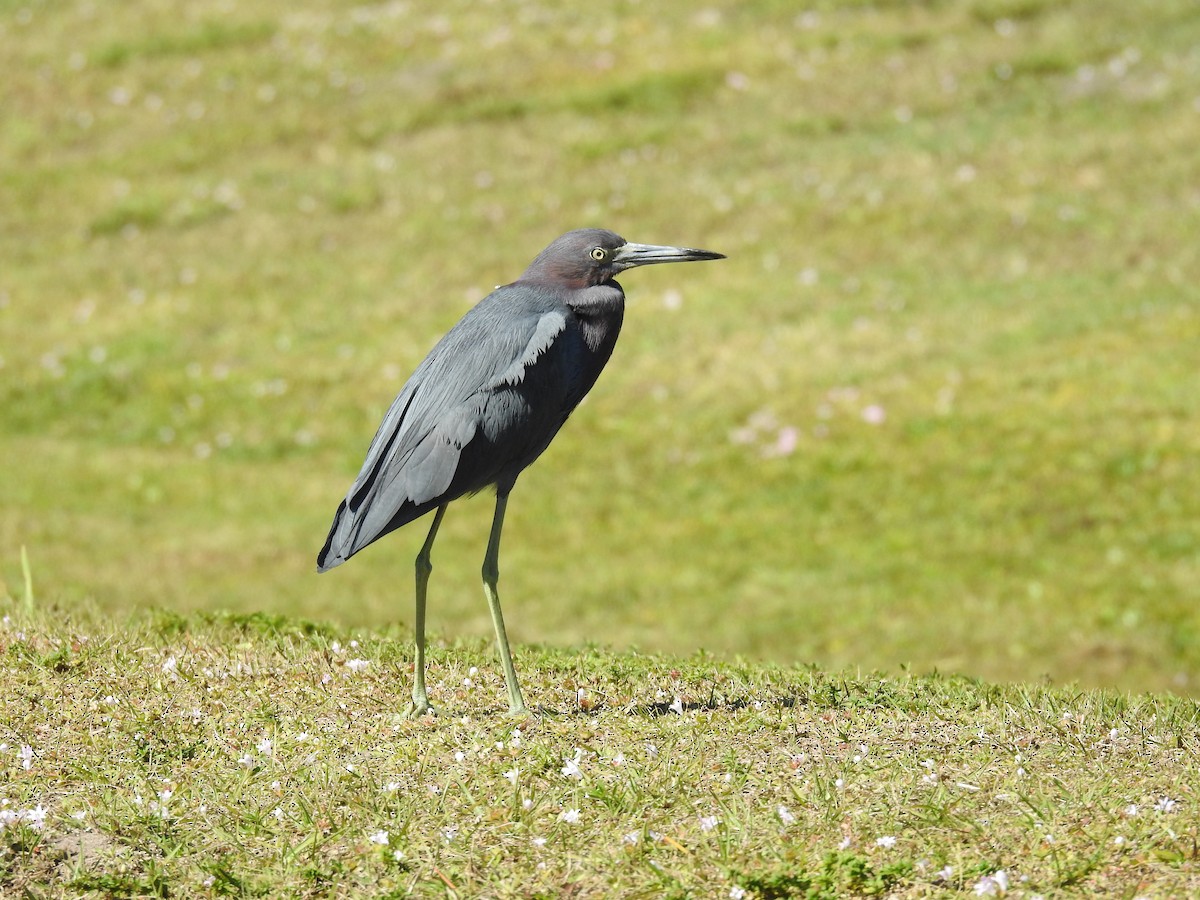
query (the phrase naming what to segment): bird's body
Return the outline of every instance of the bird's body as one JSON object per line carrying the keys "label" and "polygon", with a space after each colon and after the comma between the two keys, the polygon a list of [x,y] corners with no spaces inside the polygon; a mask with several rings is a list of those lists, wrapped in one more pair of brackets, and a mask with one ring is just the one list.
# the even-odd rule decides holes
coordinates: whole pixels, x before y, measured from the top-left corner
{"label": "bird's body", "polygon": [[577,405],[589,391],[612,354],[623,321],[625,296],[613,275],[632,266],[661,262],[722,258],[708,251],[630,244],[612,232],[590,229],[566,233],[544,250],[516,282],[499,287],[468,312],[432,349],[394,400],[372,442],[359,475],[339,507],[317,564],[320,572],[335,567],[382,536],[434,510],[438,511],[417,563],[417,682],[410,711],[420,714],[430,710],[423,679],[425,591],[430,570],[429,551],[448,502],[494,485],[498,503],[484,566],[485,589],[491,608],[514,712],[525,709],[509,654],[495,586],[498,575],[498,547],[507,497],[521,472],[544,451]]}
{"label": "bird's body", "polygon": [[625,294],[615,282],[572,292],[553,284],[520,281],[497,289],[467,313],[454,328],[441,339],[416,370],[385,415],[357,479],[338,512],[317,566],[323,571],[336,566],[378,538],[459,497],[494,485],[506,495],[520,473],[542,453],[596,380],[613,351],[623,319]]}

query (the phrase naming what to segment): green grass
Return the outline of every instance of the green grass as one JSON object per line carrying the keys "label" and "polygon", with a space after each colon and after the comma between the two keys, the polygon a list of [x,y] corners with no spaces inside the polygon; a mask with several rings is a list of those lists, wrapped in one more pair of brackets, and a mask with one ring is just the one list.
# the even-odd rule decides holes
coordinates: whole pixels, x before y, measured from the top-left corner
{"label": "green grass", "polygon": [[411,676],[408,638],[261,615],[157,616],[113,627],[50,611],[5,617],[0,632],[6,688],[0,695],[0,816],[0,886],[19,897],[156,896],[728,897],[927,897],[973,895],[1006,882],[1009,896],[1186,896],[1200,889],[1196,855],[1200,708],[1192,700],[1037,686],[998,686],[960,677],[862,674],[714,659],[523,647],[518,658],[533,716],[510,718],[492,648],[478,640],[438,646],[431,655],[430,690],[441,716],[405,722],[396,713]]}
{"label": "green grass", "polygon": [[[641,241],[703,245],[729,254],[720,265],[630,273],[631,313],[611,371],[512,497],[502,564],[513,637],[565,646],[589,639],[685,655],[698,647],[788,664],[953,671],[1000,680],[1052,679],[1125,689],[1195,692],[1200,571],[1200,394],[1194,158],[1200,25],[1187,3],[1018,3],[729,5],[700,9],[664,2],[607,9],[602,17],[511,3],[348,7],[319,2],[220,8],[173,3],[8,5],[0,15],[0,45],[11,72],[0,92],[0,443],[0,578],[15,585],[25,546],[41,593],[61,604],[294,614],[359,627],[411,621],[411,568],[422,530],[403,531],[327,578],[312,578],[314,553],[385,406],[434,340],[492,285],[513,278],[544,243],[567,228],[600,223]],[[435,551],[433,627],[480,638],[490,629],[476,582],[491,504],[457,504]]]}
{"label": "green grass", "polygon": [[[1039,683],[1196,696],[1200,656],[1200,304],[1195,149],[1200,143],[1200,19],[1186,0],[1143,2],[742,3],[703,7],[664,0],[572,11],[519,3],[221,5],[145,2],[0,4],[0,492],[0,592],[123,619],[131,609],[280,616],[398,635],[411,620],[412,563],[424,529],[405,529],[324,578],[313,576],[316,550],[386,405],[436,338],[493,285],[514,278],[538,249],[567,228],[602,224],[638,241],[698,245],[728,254],[721,264],[631,272],[625,336],[594,393],[512,495],[501,562],[510,636],[519,643],[568,648],[596,640],[620,651],[746,659],[746,677],[783,722],[782,699],[839,671],[883,671],[902,694],[889,716],[952,684],[958,719],[997,717],[1042,735],[1032,710],[1074,694],[1018,686]],[[438,662],[456,675],[491,629],[477,580],[492,506],[485,498],[454,505],[435,548],[430,617],[433,630],[467,642]],[[793,859],[755,829],[740,852],[763,896],[855,878],[885,890],[893,858],[859,842],[851,859],[810,823]],[[583,741],[572,730],[626,714],[637,739],[677,719],[642,715],[648,688],[621,680],[600,717],[568,718],[558,697],[566,753]],[[180,877],[166,851],[129,864],[145,882],[91,888],[137,894]],[[1082,705],[1130,703],[1140,724],[1185,702],[1078,693]],[[575,657],[522,649],[523,671],[552,682]],[[701,857],[714,868],[720,835],[658,829]],[[970,845],[955,884],[1008,862]],[[721,707],[724,735],[753,727],[757,711]],[[542,890],[554,896],[579,872],[555,858]],[[448,873],[456,884],[483,877],[487,860],[471,857]],[[913,848],[970,832],[912,827]],[[934,671],[1015,684],[1011,689],[924,677]],[[70,643],[46,624],[37,639],[48,649]],[[1068,886],[1072,861],[1036,883]],[[1100,827],[1077,811],[1063,829]],[[52,745],[11,724],[39,752]],[[101,628],[104,647],[131,647]],[[121,668],[101,653],[97,673]]]}
{"label": "green grass", "polygon": [[[411,621],[411,568],[422,530],[403,531],[326,578],[312,578],[314,555],[385,406],[435,339],[492,285],[511,279],[559,231],[599,223],[642,241],[702,245],[729,254],[722,264],[630,273],[627,327],[609,373],[512,498],[502,564],[514,639],[570,645],[589,639],[685,655],[698,647],[783,663],[954,671],[999,680],[1051,679],[1124,689],[1195,693],[1200,631],[1200,396],[1194,148],[1200,143],[1198,21],[1187,3],[968,2],[924,4],[638,4],[587,14],[506,2],[426,5],[255,4],[252,9],[171,3],[6,5],[0,13],[0,49],[9,63],[0,106],[0,579],[17,584],[25,546],[42,595],[64,604],[294,614],[359,627]],[[455,505],[436,548],[431,623],[457,635],[485,637],[490,629],[476,582],[491,509],[486,500]]]}

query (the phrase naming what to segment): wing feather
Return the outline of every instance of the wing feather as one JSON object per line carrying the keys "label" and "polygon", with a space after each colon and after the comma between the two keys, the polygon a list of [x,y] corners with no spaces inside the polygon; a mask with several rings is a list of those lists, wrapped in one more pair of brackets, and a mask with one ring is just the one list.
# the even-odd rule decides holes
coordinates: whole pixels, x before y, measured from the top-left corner
{"label": "wing feather", "polygon": [[[362,468],[338,510],[317,564],[320,572],[336,566],[378,538],[454,497],[446,496],[458,477],[463,448],[470,444],[484,424],[482,417],[493,393],[521,383],[528,371],[554,344],[567,328],[566,314],[556,307],[530,308],[527,315],[514,317],[511,309],[500,310],[506,289],[501,287],[466,315],[430,352],[390,406],[368,450]],[[454,496],[483,487],[458,478],[466,487]]]}

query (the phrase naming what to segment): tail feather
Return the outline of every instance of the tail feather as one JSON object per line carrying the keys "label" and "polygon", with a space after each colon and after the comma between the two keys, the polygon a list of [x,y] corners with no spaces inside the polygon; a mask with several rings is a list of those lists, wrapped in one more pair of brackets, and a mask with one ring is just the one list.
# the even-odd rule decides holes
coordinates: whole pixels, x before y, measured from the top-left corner
{"label": "tail feather", "polygon": [[353,517],[349,514],[347,503],[344,499],[339,506],[325,543],[317,558],[318,573],[324,572],[341,564],[353,555],[351,535]]}

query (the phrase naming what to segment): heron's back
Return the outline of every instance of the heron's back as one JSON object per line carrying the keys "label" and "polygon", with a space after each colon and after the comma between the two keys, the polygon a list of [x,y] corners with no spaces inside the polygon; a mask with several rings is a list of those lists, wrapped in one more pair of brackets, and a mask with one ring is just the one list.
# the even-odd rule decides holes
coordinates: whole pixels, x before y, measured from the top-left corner
{"label": "heron's back", "polygon": [[610,355],[620,327],[623,297],[618,288],[608,288],[613,314],[579,314],[553,286],[517,282],[497,289],[464,316],[430,351],[393,402],[371,444],[359,475],[338,510],[318,561],[319,572],[334,567],[379,538],[445,503],[492,485],[506,495],[520,473],[542,453],[591,386]]}

